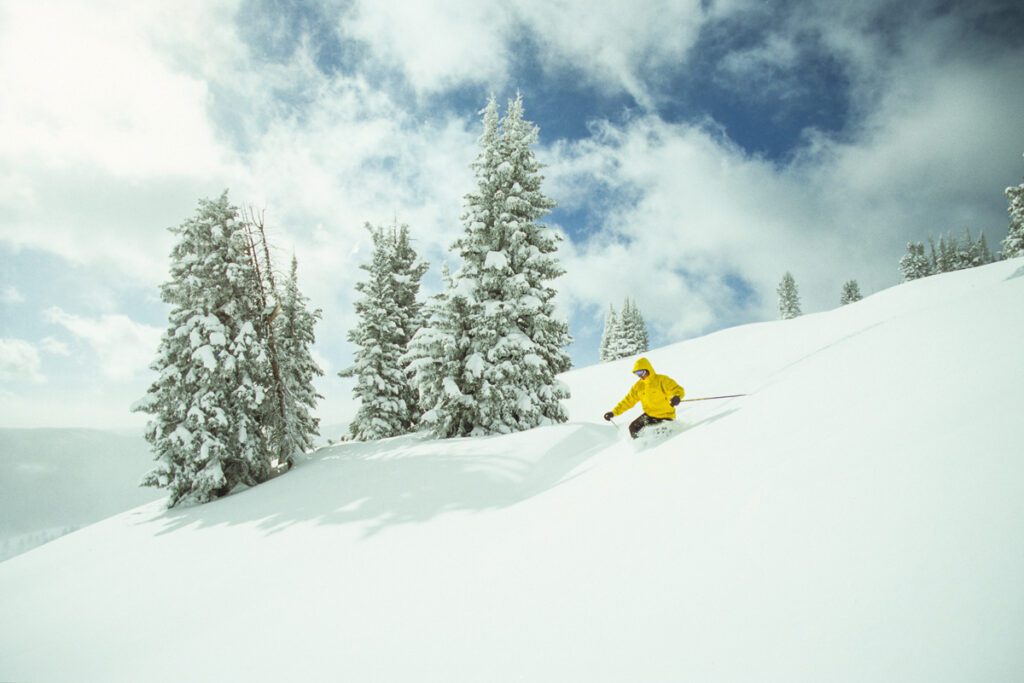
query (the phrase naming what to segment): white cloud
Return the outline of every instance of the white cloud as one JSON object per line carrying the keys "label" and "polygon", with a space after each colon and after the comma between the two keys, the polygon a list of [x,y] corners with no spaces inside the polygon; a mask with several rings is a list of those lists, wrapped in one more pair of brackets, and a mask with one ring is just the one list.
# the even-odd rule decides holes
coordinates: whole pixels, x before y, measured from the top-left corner
{"label": "white cloud", "polygon": [[48,321],[61,326],[89,345],[97,355],[100,369],[107,378],[117,381],[129,380],[146,369],[155,356],[162,330],[158,328],[136,323],[124,315],[110,314],[94,319],[67,313],[57,306],[43,312]]}
{"label": "white cloud", "polygon": [[44,378],[41,372],[41,363],[37,349],[30,343],[21,339],[0,338],[0,381],[27,381],[35,383],[43,382]]}
{"label": "white cloud", "polygon": [[[205,186],[223,187],[237,171],[233,152],[222,144],[209,117],[210,90],[204,79],[177,69],[172,56],[152,39],[157,32],[179,28],[179,23],[149,3],[126,4],[99,0],[87,5],[69,0],[42,3],[7,3],[0,7],[0,125],[0,166],[8,169],[0,178],[0,207],[6,218],[0,225],[0,239],[11,244],[45,250],[76,263],[116,270],[148,284],[163,267],[169,243],[164,228],[180,220],[181,208],[210,193]],[[199,20],[189,3],[176,3],[175,11]]]}
{"label": "white cloud", "polygon": [[58,167],[83,164],[126,178],[203,173],[221,167],[220,148],[205,114],[206,83],[178,72],[165,63],[147,40],[153,18],[119,3],[58,1],[43,3],[7,3],[0,36],[0,80],[5,94],[0,109],[0,126],[6,131],[0,142],[0,155],[6,158]]}
{"label": "white cloud", "polygon": [[[341,33],[366,42],[378,61],[401,70],[417,93],[430,93],[472,84],[500,91],[508,84],[513,58],[536,57],[545,68],[581,75],[590,85],[609,93],[629,92],[645,107],[653,101],[640,73],[681,62],[696,39],[706,15],[699,0],[680,2],[628,3],[617,0],[577,2],[542,0],[519,0],[502,3],[482,3],[475,0],[428,0],[412,3],[395,0],[358,0],[342,19]],[[537,55],[518,54],[529,46],[537,48]]]}
{"label": "white cloud", "polygon": [[71,351],[67,344],[53,337],[44,337],[40,342],[40,347],[43,351],[52,355],[67,357],[71,355]]}
{"label": "white cloud", "polygon": [[708,17],[699,0],[687,0],[675,2],[625,2],[621,0],[603,0],[583,2],[552,2],[548,0],[522,0],[516,4],[519,20],[524,22],[539,36],[542,62],[549,68],[568,68],[583,75],[587,82],[606,92],[628,92],[641,106],[650,107],[655,100],[642,74],[655,73],[667,67],[677,67],[686,61],[687,52],[696,41],[701,27]]}
{"label": "white cloud", "polygon": [[[470,189],[479,123],[473,115],[421,116],[385,81],[364,73],[323,74],[316,66],[308,39],[282,64],[255,58],[235,32],[236,0],[185,0],[171,4],[65,1],[0,5],[0,169],[0,240],[57,254],[80,265],[84,277],[129,283],[110,297],[109,311],[125,310],[125,300],[152,299],[166,275],[171,238],[164,228],[189,218],[199,197],[215,196],[229,186],[233,202],[265,209],[282,270],[295,249],[302,288],[325,313],[316,352],[336,369],[348,362],[345,334],[354,322],[352,296],[369,243],[361,225],[398,219],[411,225],[417,249],[434,264],[433,278],[459,231],[462,196]],[[573,317],[575,334],[627,294],[637,299],[646,318],[670,338],[753,318],[775,317],[774,289],[785,269],[796,275],[808,311],[836,305],[842,281],[856,277],[865,293],[896,282],[895,264],[906,240],[966,227],[1005,230],[1004,186],[1018,181],[1024,141],[1015,122],[1024,108],[1020,52],[966,54],[946,22],[896,29],[896,51],[868,29],[882,5],[821,2],[800,11],[762,43],[726,60],[721,71],[737,80],[793,65],[800,36],[815,35],[850,69],[857,124],[839,141],[809,133],[807,149],[786,167],[750,157],[728,142],[716,125],[669,124],[648,111],[621,125],[598,126],[594,138],[539,151],[549,165],[545,190],[565,208],[591,208],[594,221],[585,240],[564,246],[561,302]],[[527,34],[546,73],[561,71],[610,93],[631,92],[643,105],[663,95],[652,80],[685,64],[703,23],[759,5],[753,2],[648,2],[519,0],[504,4],[431,0],[421,3],[355,1],[341,16],[340,35],[367,41],[373,59],[402,71],[420,96],[468,85],[504,89]],[[48,317],[96,350],[100,370],[111,379],[126,379],[151,362],[159,331],[117,315],[90,317],[66,313],[77,305],[55,300]],[[743,277],[762,298],[751,310],[730,288],[734,277]],[[329,411],[342,412],[342,383],[330,379]],[[41,348],[60,354],[59,341]]]}
{"label": "white cloud", "polygon": [[[1024,67],[1024,56],[1015,53],[982,61],[958,60],[935,69],[923,57],[903,64],[897,87],[889,89],[853,139],[841,142],[819,136],[791,165],[781,166],[744,154],[714,127],[667,123],[654,116],[640,117],[620,126],[606,124],[596,137],[549,150],[549,192],[593,203],[596,196],[611,198],[611,207],[587,242],[567,249],[566,293],[575,306],[588,305],[596,316],[628,294],[638,300],[646,319],[672,339],[738,320],[776,317],[775,287],[785,270],[794,272],[807,312],[835,307],[843,281],[856,278],[866,294],[897,283],[897,263],[907,242],[950,231],[986,229],[992,246],[1005,234],[1005,204],[1001,189],[1020,174],[1018,149],[1007,149],[1007,140],[1024,141],[1013,121],[1024,106],[1024,91],[1015,86]],[[753,310],[742,310],[729,288],[729,276],[742,276],[762,299]]]}
{"label": "white cloud", "polygon": [[414,2],[359,0],[344,19],[342,28],[343,34],[366,42],[378,60],[390,67],[402,70],[413,87],[422,92],[432,92],[469,83],[503,83],[507,75],[506,33],[513,18],[508,5],[467,0],[425,0]]}
{"label": "white cloud", "polygon": [[0,289],[0,302],[11,305],[24,303],[25,299],[19,290],[14,285],[7,285]]}

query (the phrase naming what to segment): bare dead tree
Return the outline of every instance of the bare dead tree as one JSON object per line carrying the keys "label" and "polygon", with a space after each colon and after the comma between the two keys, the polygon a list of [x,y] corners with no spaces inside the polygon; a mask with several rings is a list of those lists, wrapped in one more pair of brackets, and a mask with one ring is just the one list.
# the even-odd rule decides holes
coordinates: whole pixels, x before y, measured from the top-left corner
{"label": "bare dead tree", "polygon": [[[276,286],[274,280],[272,263],[266,238],[264,210],[257,212],[250,206],[244,213],[245,232],[248,242],[249,254],[257,276],[258,294],[263,312],[262,321],[267,336],[278,416],[282,430],[286,428],[286,404],[285,389],[281,374],[276,340],[273,323],[281,308]],[[253,232],[253,226],[258,230],[265,260],[262,267],[257,250],[256,237]],[[279,453],[279,462],[282,455],[290,469],[294,461],[292,455]],[[273,295],[274,309],[269,311],[271,299]],[[269,294],[265,285],[269,285]]]}

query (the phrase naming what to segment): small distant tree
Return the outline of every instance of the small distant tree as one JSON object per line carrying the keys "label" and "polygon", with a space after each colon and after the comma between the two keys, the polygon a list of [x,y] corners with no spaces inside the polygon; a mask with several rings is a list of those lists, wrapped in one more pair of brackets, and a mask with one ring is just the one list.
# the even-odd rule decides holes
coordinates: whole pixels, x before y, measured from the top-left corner
{"label": "small distant tree", "polygon": [[599,353],[599,358],[601,362],[606,362],[617,359],[616,350],[618,346],[619,326],[619,321],[613,305],[609,305],[609,309],[606,315],[603,333],[601,339]]}
{"label": "small distant tree", "polygon": [[630,345],[630,355],[636,355],[644,353],[649,350],[649,337],[646,324],[635,302],[627,299],[623,312],[623,335]]}
{"label": "small distant tree", "polygon": [[958,269],[959,260],[957,244],[955,240],[952,236],[940,236],[937,248],[935,252],[935,258],[934,269],[936,273],[944,273],[951,272]]}
{"label": "small distant tree", "polygon": [[641,354],[649,350],[649,337],[646,324],[635,302],[627,298],[624,302],[621,313],[616,314],[614,307],[610,305],[601,342],[600,357],[602,361],[609,361]]}
{"label": "small distant tree", "polygon": [[649,340],[645,322],[635,302],[628,298],[624,301],[623,308],[618,323],[619,330],[617,336],[618,344],[616,350],[617,358],[628,357],[644,353],[649,349]]}
{"label": "small distant tree", "polygon": [[860,301],[862,297],[857,280],[849,280],[843,285],[840,304],[844,305],[855,302]]}
{"label": "small distant tree", "polygon": [[1013,258],[1024,254],[1024,183],[1019,185],[1006,188],[1005,193],[1008,199],[1008,211],[1010,218],[1007,235],[1002,244],[1002,258]]}
{"label": "small distant tree", "polygon": [[900,259],[899,267],[905,281],[908,281],[925,277],[932,274],[932,265],[928,257],[925,253],[924,245],[919,242],[915,243],[908,243],[906,254]]}
{"label": "small distant tree", "polygon": [[994,258],[987,244],[986,238],[983,231],[977,240],[972,243],[969,252],[969,267],[976,267],[988,264],[993,262]]}
{"label": "small distant tree", "polygon": [[782,319],[791,319],[801,315],[801,308],[797,285],[791,273],[786,272],[783,277],[778,287],[777,291],[779,298],[779,310]]}

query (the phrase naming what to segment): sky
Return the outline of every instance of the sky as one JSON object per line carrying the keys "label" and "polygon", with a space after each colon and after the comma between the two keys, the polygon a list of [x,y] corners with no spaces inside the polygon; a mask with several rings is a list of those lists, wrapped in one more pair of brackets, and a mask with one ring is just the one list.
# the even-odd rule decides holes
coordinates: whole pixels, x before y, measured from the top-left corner
{"label": "sky", "polygon": [[431,264],[423,295],[438,291],[441,265],[459,266],[449,247],[463,229],[460,219],[481,129],[479,112],[492,92],[502,103],[522,92],[527,117],[541,129],[536,153],[545,166],[544,190],[559,206],[544,220],[563,234],[558,304],[575,340],[569,351],[577,367],[594,364],[606,309],[635,299],[657,346],[739,324],[778,318],[776,287],[787,270],[796,278],[805,314],[835,308],[844,282],[855,278],[866,295],[898,283],[897,265],[908,241],[982,230],[994,251],[1007,232],[1005,188],[1024,177],[1024,10],[1018,2],[773,1],[422,0],[418,2],[226,0],[152,2],[0,0],[0,426],[138,429],[146,418],[129,410],[155,376],[149,367],[168,316],[158,286],[167,279],[172,227],[194,215],[198,200],[228,191],[234,204],[263,211],[282,270],[295,254],[302,288],[324,315],[314,353],[326,373],[319,385],[323,423],[345,423],[354,412],[350,381],[335,377],[353,358],[346,334],[356,321],[352,300],[371,246],[364,224],[408,223],[418,251]]}

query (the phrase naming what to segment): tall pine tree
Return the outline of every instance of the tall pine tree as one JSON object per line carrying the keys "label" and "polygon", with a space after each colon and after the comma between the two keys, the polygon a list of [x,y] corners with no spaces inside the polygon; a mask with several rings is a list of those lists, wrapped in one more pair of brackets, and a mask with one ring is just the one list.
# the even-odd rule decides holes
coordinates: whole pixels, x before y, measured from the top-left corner
{"label": "tall pine tree", "polygon": [[170,507],[184,501],[202,503],[229,492],[238,482],[253,485],[269,478],[276,453],[263,427],[273,392],[273,378],[266,340],[261,335],[265,316],[258,295],[259,280],[252,260],[244,222],[239,220],[239,209],[229,204],[226,191],[217,201],[201,200],[196,215],[171,231],[179,240],[171,252],[170,280],[161,287],[161,298],[171,306],[168,328],[163,334],[153,368],[159,375],[135,409],[152,415],[145,434],[156,455],[157,467],[145,477],[142,484],[168,488]]}
{"label": "tall pine tree", "polygon": [[422,424],[437,437],[442,438],[467,435],[473,432],[481,422],[477,397],[482,391],[479,364],[469,365],[474,318],[471,314],[471,304],[467,292],[459,291],[445,266],[442,275],[446,288],[428,302],[426,309],[426,323],[415,334],[403,359],[412,385],[416,388]]}
{"label": "tall pine tree", "polygon": [[779,297],[779,310],[782,319],[791,319],[801,315],[801,308],[797,285],[791,273],[786,272],[783,277],[777,290]]}
{"label": "tall pine tree", "polygon": [[285,413],[282,450],[289,459],[293,454],[311,450],[318,432],[319,418],[312,416],[318,399],[322,398],[313,388],[313,380],[324,373],[312,358],[311,349],[315,341],[315,325],[322,315],[320,309],[308,310],[308,300],[298,288],[297,259],[293,256],[289,275],[281,299],[280,314],[274,319],[279,331],[278,344],[281,377],[285,391]]}
{"label": "tall pine tree", "polygon": [[363,296],[355,305],[359,320],[357,327],[350,331],[348,339],[357,346],[354,364],[340,373],[341,377],[355,377],[357,381],[352,393],[361,403],[350,429],[352,437],[358,440],[375,440],[407,433],[414,429],[419,417],[415,394],[406,375],[404,357],[410,340],[422,323],[421,306],[416,299],[421,278],[427,266],[420,262],[410,244],[407,226],[393,227],[389,230],[367,224],[373,243],[373,251],[370,263],[360,266],[369,273],[367,279],[355,286]]}
{"label": "tall pine tree", "polygon": [[[425,324],[424,307],[419,297],[421,282],[429,267],[426,261],[421,260],[412,246],[408,225],[403,224],[392,228],[391,234],[392,250],[392,259],[391,270],[394,289],[394,314],[397,325],[398,342],[404,353],[408,350],[412,339],[416,333]],[[422,412],[418,408],[418,395],[412,383],[406,375],[402,388],[402,399],[410,410],[405,426],[406,432],[416,429]],[[405,363],[400,357],[398,364],[404,371]]]}
{"label": "tall pine tree", "polygon": [[[553,298],[556,293],[549,283],[563,273],[556,255],[560,235],[538,222],[555,204],[541,192],[542,175],[532,147],[538,140],[538,129],[523,117],[522,96],[510,102],[505,118],[499,124],[497,103],[492,96],[483,112],[484,129],[474,167],[477,188],[465,196],[464,235],[453,245],[463,265],[451,278],[447,293],[437,303],[447,307],[444,311],[435,310],[431,318],[444,321],[444,327],[424,333],[425,341],[466,331],[468,339],[467,355],[441,377],[442,390],[454,400],[429,407],[429,420],[438,436],[508,433],[568,419],[560,400],[568,397],[568,389],[554,376],[569,369],[571,363],[564,349],[570,342],[567,324],[555,315]],[[473,424],[447,413],[451,410],[460,415],[472,415]],[[436,389],[420,386],[421,395]]]}

